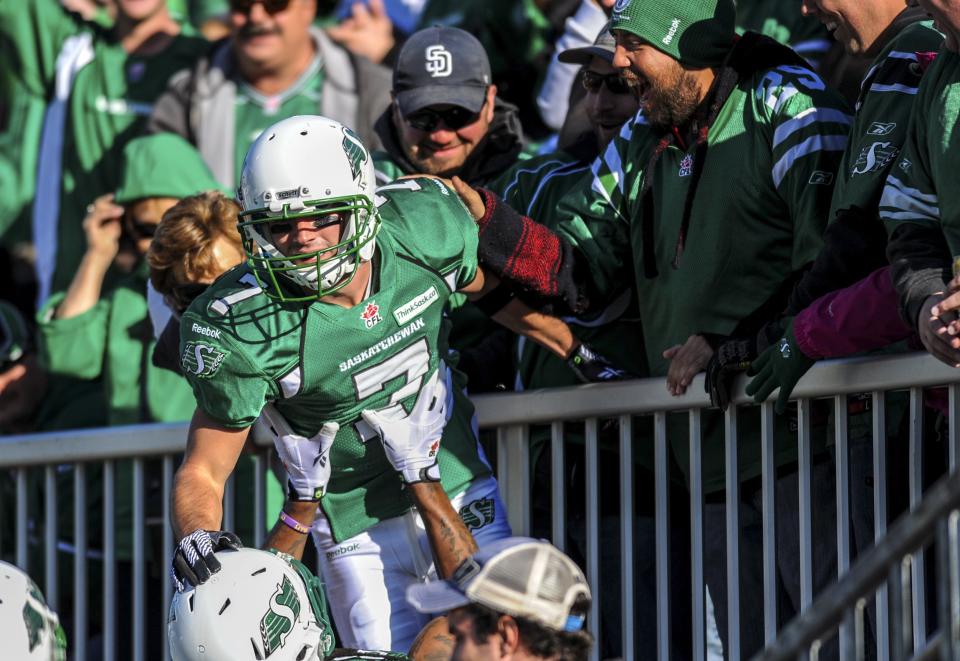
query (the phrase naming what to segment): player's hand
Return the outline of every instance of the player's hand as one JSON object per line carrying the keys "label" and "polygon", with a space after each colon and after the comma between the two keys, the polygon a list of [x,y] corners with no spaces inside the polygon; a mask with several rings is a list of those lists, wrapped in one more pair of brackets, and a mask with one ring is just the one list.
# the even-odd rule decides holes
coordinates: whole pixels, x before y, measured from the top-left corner
{"label": "player's hand", "polygon": [[737,376],[745,371],[756,357],[756,340],[752,338],[731,338],[720,345],[707,364],[704,387],[710,397],[712,405],[725,411],[729,405],[733,383]]}
{"label": "player's hand", "polygon": [[776,388],[780,389],[775,408],[778,414],[784,413],[793,389],[802,376],[817,362],[802,352],[797,343],[791,319],[784,335],[779,342],[769,347],[757,357],[747,372],[748,375],[754,377],[746,386],[745,391],[748,396],[752,396],[757,403],[764,401]]}
{"label": "player's hand", "polygon": [[187,589],[188,585],[196,587],[202,584],[221,569],[221,564],[214,554],[217,551],[230,548],[236,550],[242,548],[242,541],[234,534],[227,531],[207,531],[198,529],[181,539],[175,552],[171,569],[171,576],[178,592],[182,592]]}
{"label": "player's hand", "polygon": [[606,358],[589,347],[589,346],[582,342],[567,360],[567,364],[581,383],[597,383],[617,381],[632,378],[628,372],[615,366]]}
{"label": "player's hand", "polygon": [[363,410],[361,416],[379,435],[388,460],[408,484],[420,482],[436,482],[440,480],[438,457],[441,438],[446,421],[449,404],[448,371],[442,362],[439,368],[421,389],[414,406],[409,414],[405,414],[401,406],[379,411]]}
{"label": "player's hand", "polygon": [[340,425],[335,422],[327,422],[323,424],[319,433],[313,439],[295,434],[281,414],[271,405],[267,405],[260,414],[267,421],[274,440],[274,445],[288,475],[288,494],[291,500],[318,502],[326,492],[331,473],[329,455]]}
{"label": "player's hand", "polygon": [[87,214],[83,222],[83,227],[86,237],[88,254],[94,255],[109,263],[116,257],[119,251],[119,243],[122,231],[121,221],[124,211],[123,207],[113,203],[113,193],[100,196],[91,204],[87,208]]}

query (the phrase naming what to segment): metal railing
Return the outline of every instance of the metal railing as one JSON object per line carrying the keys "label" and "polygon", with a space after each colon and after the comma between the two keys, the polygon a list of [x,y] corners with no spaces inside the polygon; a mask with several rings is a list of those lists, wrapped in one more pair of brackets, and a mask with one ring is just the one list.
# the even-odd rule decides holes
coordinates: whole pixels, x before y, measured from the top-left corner
{"label": "metal railing", "polygon": [[[632,658],[639,644],[633,624],[638,608],[634,593],[636,545],[634,537],[635,427],[652,417],[654,452],[657,657],[671,659],[671,599],[689,599],[693,659],[707,659],[707,592],[704,579],[704,494],[699,449],[702,435],[701,412],[710,406],[700,375],[682,398],[669,396],[662,379],[475,397],[481,427],[496,431],[496,470],[515,535],[529,533],[532,527],[530,426],[549,426],[551,527],[553,541],[563,549],[570,531],[565,461],[571,452],[583,453],[585,476],[585,568],[595,599],[589,627],[599,634],[610,624],[600,619],[601,604],[610,597],[601,588],[601,553],[600,484],[615,479],[619,482],[619,542],[621,643],[625,658]],[[115,531],[104,525],[102,586],[89,585],[88,497],[85,474],[89,467],[102,463],[104,518],[109,520],[118,498],[133,498],[132,613],[133,659],[146,659],[146,627],[165,626],[165,621],[146,622],[144,479],[144,462],[158,460],[161,466],[164,522],[169,521],[169,496],[176,461],[185,444],[186,425],[151,425],[0,438],[0,471],[13,474],[15,519],[14,558],[18,565],[34,572],[42,557],[43,573],[38,578],[54,608],[71,598],[74,631],[88,631],[88,592],[98,588],[110,596],[117,590]],[[814,544],[836,544],[838,574],[846,574],[851,564],[846,399],[848,393],[872,393],[875,536],[884,539],[887,522],[885,392],[909,391],[910,507],[920,507],[922,496],[921,450],[922,446],[923,388],[949,385],[949,466],[954,470],[960,450],[958,373],[924,354],[818,363],[801,381],[793,393],[798,403],[799,549],[776,549],[774,434],[774,414],[771,402],[760,405],[763,525],[763,579],[762,614],[767,645],[777,640],[777,553],[797,553],[800,559],[801,604],[806,613],[814,599],[812,573]],[[667,414],[686,413],[689,424],[690,464],[689,498],[691,595],[674,593],[670,581],[670,463]],[[830,540],[812,539],[810,407],[814,399],[830,399],[834,410],[837,534]],[[725,508],[729,622],[725,657],[739,661],[742,656],[739,630],[742,601],[739,591],[741,527],[737,508]],[[58,466],[74,465],[72,495],[74,540],[72,596],[58,594],[57,512],[68,499],[57,493]],[[256,454],[253,484],[228,487],[223,516],[229,528],[236,512],[235,500],[254,511],[255,545],[262,542],[266,528],[264,505],[267,453]],[[927,623],[924,562],[917,554],[911,564],[912,589],[908,595],[913,650],[925,649]],[[881,589],[876,599],[877,649],[879,659],[900,658],[890,650],[899,641],[897,611],[890,609],[888,595]],[[725,412],[726,503],[739,501],[737,405]],[[619,475],[600,475],[601,424],[612,419],[618,423]],[[115,601],[103,598],[103,659],[115,659]],[[42,512],[31,517],[28,478],[32,471],[42,471]],[[133,494],[115,492],[116,467],[128,458],[133,463]],[[174,541],[168,524],[162,524],[162,564],[168,568]],[[847,618],[840,624],[841,656],[847,659],[854,623]],[[583,446],[572,449],[564,430],[582,422]],[[71,643],[71,658],[86,659],[84,646]],[[743,394],[741,381],[734,402],[741,407],[752,404]],[[163,603],[169,603],[171,586],[164,580]],[[42,553],[30,553],[31,543],[42,547]]]}

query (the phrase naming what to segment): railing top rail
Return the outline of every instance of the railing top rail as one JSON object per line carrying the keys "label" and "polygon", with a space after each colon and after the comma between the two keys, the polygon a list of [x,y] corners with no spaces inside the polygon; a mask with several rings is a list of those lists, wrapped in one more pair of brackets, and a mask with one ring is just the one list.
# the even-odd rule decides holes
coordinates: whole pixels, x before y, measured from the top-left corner
{"label": "railing top rail", "polygon": [[[515,393],[481,395],[474,398],[481,426],[488,427],[583,419],[587,417],[612,417],[624,414],[644,414],[660,411],[679,411],[709,407],[709,399],[703,388],[703,375],[698,375],[684,396],[674,397],[667,392],[663,378],[635,380],[613,384],[600,384]],[[64,463],[177,453],[183,451],[188,427],[186,423],[141,425],[0,437],[0,467]],[[793,393],[793,398],[817,398],[852,393],[943,385],[960,380],[960,372],[925,354],[904,354],[891,356],[848,359],[818,363],[799,383]],[[739,404],[753,403],[742,391],[747,380],[742,376],[736,384],[734,401]],[[255,443],[262,446],[270,445],[269,438],[255,433]]]}
{"label": "railing top rail", "polygon": [[796,618],[779,633],[775,642],[767,649],[753,657],[753,661],[791,661],[807,650],[814,641],[835,630],[847,610],[853,607],[860,598],[870,595],[887,579],[889,568],[906,555],[916,550],[934,534],[938,522],[960,506],[960,473],[955,472],[942,478],[927,491],[921,503],[914,509],[901,516],[888,531],[884,538],[862,556],[845,576],[822,592],[804,614]]}

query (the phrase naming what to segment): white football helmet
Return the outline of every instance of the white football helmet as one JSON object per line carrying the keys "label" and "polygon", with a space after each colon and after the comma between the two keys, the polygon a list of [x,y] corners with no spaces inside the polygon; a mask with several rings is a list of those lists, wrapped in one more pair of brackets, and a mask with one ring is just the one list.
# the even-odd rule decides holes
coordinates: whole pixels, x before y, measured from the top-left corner
{"label": "white football helmet", "polygon": [[171,658],[175,661],[265,660],[280,661],[322,661],[334,648],[334,636],[321,583],[304,565],[286,554],[249,548],[216,552],[222,569],[200,586],[174,594],[168,617],[168,639]]}
{"label": "white football helmet", "polygon": [[[375,179],[372,157],[354,132],[336,121],[322,116],[296,116],[281,121],[266,129],[249,149],[244,162],[238,196],[243,208],[239,224],[248,258],[266,294],[282,300],[307,300],[319,298],[338,290],[351,281],[361,262],[372,259],[379,219],[374,201]],[[293,219],[338,213],[345,215],[339,243],[323,252],[336,249],[335,255],[321,259],[318,252],[283,255],[273,242],[269,226],[276,222],[289,222]],[[299,288],[282,287],[277,274],[285,276]]]}
{"label": "white football helmet", "polygon": [[13,565],[0,561],[0,637],[3,647],[2,657],[27,661],[63,661],[66,657],[66,638],[57,616],[47,605],[41,591],[25,572]]}

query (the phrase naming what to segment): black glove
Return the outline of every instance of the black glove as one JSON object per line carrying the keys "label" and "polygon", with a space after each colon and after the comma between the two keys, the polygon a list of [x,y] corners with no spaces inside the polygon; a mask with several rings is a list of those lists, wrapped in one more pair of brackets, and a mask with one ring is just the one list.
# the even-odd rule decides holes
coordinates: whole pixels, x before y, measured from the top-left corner
{"label": "black glove", "polygon": [[705,391],[709,394],[712,405],[725,411],[730,404],[732,384],[737,375],[745,371],[756,357],[757,353],[757,344],[755,339],[749,338],[731,338],[721,344],[715,351],[706,368]]}
{"label": "black glove", "polygon": [[183,592],[188,584],[195,587],[205,582],[222,568],[214,553],[227,548],[235,550],[242,548],[242,542],[235,534],[227,531],[207,531],[198,529],[181,539],[175,552],[171,569],[171,575],[178,592]]}
{"label": "black glove", "polygon": [[615,366],[603,356],[597,353],[585,344],[581,344],[575,352],[567,360],[568,365],[582,383],[592,383],[618,381],[632,378],[629,373]]}

